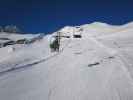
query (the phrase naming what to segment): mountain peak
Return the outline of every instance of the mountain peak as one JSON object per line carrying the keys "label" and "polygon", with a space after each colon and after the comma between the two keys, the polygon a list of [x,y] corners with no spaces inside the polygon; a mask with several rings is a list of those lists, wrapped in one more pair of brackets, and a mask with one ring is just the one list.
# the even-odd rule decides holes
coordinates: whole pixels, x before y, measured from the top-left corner
{"label": "mountain peak", "polygon": [[103,26],[108,26],[108,24],[107,23],[99,22],[94,22],[90,24],[90,25]]}

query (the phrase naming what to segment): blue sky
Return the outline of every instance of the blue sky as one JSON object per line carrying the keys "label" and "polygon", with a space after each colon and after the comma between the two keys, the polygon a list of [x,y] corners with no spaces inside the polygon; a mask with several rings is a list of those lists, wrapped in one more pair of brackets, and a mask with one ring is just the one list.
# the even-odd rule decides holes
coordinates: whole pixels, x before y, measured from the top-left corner
{"label": "blue sky", "polygon": [[119,25],[127,23],[131,21],[133,21],[133,1],[131,0],[0,0],[0,25],[4,26],[5,25],[16,25],[26,32],[30,32],[34,33],[38,32],[49,33],[53,32],[67,25],[77,25],[89,23],[96,21],[103,22],[116,25]]}

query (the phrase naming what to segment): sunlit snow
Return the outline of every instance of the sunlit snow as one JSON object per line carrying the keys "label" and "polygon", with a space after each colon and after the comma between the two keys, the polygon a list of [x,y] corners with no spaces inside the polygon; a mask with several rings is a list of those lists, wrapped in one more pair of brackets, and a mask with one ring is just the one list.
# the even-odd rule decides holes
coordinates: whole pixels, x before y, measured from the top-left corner
{"label": "sunlit snow", "polygon": [[[49,45],[51,41],[57,32],[45,36],[41,39],[29,44],[18,44],[5,46],[0,48],[0,100],[133,100],[133,38],[133,24],[132,22],[128,24],[120,26],[116,26],[110,25],[103,23],[95,22],[91,24],[87,24],[79,26],[67,26],[59,30],[62,36],[70,36],[70,38],[61,37],[60,52],[51,52]],[[4,33],[0,33],[0,38],[8,38],[15,41],[21,39],[31,39],[39,36],[30,34],[28,35]],[[81,35],[81,38],[74,38],[74,35]]]}

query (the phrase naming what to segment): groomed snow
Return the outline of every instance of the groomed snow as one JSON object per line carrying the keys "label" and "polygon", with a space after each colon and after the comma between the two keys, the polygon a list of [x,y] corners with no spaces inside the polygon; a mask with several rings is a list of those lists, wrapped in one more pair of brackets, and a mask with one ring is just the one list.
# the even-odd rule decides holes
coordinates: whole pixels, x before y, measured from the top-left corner
{"label": "groomed snow", "polygon": [[[69,26],[65,27],[59,31],[63,35],[70,36],[70,38],[62,38],[60,52],[51,52],[49,46],[52,36],[56,34],[56,32],[50,35],[46,35],[42,39],[31,44],[19,45],[14,45],[0,48],[0,99],[3,100],[133,100],[133,64],[132,62],[133,58],[133,25],[130,23],[126,25],[120,26],[114,26],[103,23],[95,22],[95,23],[78,26],[73,27]],[[78,32],[82,34],[82,38],[73,38],[73,34],[77,34]],[[8,33],[3,33],[0,37],[9,37]],[[18,34],[12,34],[13,39],[18,39]],[[23,37],[27,37],[28,35],[20,35],[19,39]],[[30,37],[35,37],[35,35],[30,35]]]}

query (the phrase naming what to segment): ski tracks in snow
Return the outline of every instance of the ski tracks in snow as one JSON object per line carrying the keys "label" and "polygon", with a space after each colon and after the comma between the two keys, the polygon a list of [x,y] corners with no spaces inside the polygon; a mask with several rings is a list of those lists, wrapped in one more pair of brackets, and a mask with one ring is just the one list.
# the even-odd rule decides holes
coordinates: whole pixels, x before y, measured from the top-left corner
{"label": "ski tracks in snow", "polygon": [[[109,53],[109,54],[111,54],[112,56],[115,56],[115,61],[117,61],[117,63],[119,63],[119,65],[118,68],[116,69],[116,66],[115,67],[113,66],[112,67],[114,67],[112,70],[112,72],[110,74],[107,79],[105,83],[105,85],[104,88],[106,92],[106,88],[111,88],[109,89],[110,90],[110,92],[114,92],[114,95],[112,95],[112,97],[108,98],[109,99],[112,98],[112,100],[116,100],[116,97],[118,100],[132,100],[133,99],[133,97],[131,96],[132,95],[131,92],[129,92],[129,91],[133,91],[133,77],[132,77],[132,74],[130,73],[129,67],[131,66],[128,63],[125,58],[124,55],[122,55],[122,52],[120,52],[120,51],[110,48],[102,44],[103,44],[96,40],[95,38],[91,38],[92,41],[94,41],[99,47],[103,48],[104,51]],[[130,84],[129,86],[126,87],[128,89],[129,89],[128,92],[125,91],[122,91],[125,90],[125,86],[122,85],[120,82],[122,81],[122,79],[119,77],[121,80],[116,80],[116,77],[118,77],[120,73],[118,73],[118,76],[117,73],[114,73],[117,72],[116,70],[120,70],[124,72],[123,74],[121,73],[122,76],[124,74],[125,76],[123,76],[123,80],[124,80],[124,78],[127,78],[128,79],[128,83],[127,84]],[[117,85],[115,86],[115,85],[113,85],[113,83],[111,82],[113,80],[117,82],[118,82],[117,84],[119,83],[119,86],[118,86]],[[124,92],[126,93],[128,93],[128,96],[127,97],[123,95]],[[114,74],[116,74],[116,77],[113,77]],[[125,81],[123,82],[124,85]],[[124,89],[121,91],[122,88]],[[125,97],[126,99],[124,99]],[[118,72],[120,72],[118,71]],[[120,87],[122,87],[120,88]],[[115,69],[114,68],[115,68]],[[121,69],[120,68],[121,68]],[[124,73],[125,73],[125,74]],[[110,87],[111,86],[111,87]],[[130,87],[130,88],[129,88]]]}
{"label": "ski tracks in snow", "polygon": [[49,56],[42,59],[38,60],[25,64],[20,65],[18,64],[13,64],[15,65],[11,67],[4,70],[0,72],[0,76],[5,74],[11,72],[19,70],[24,69],[31,67],[33,67],[33,66],[38,64],[41,63],[42,63],[56,57],[62,53],[65,49],[66,48],[67,48],[71,41],[71,39],[69,40],[68,41],[60,50],[60,52],[57,52]]}

